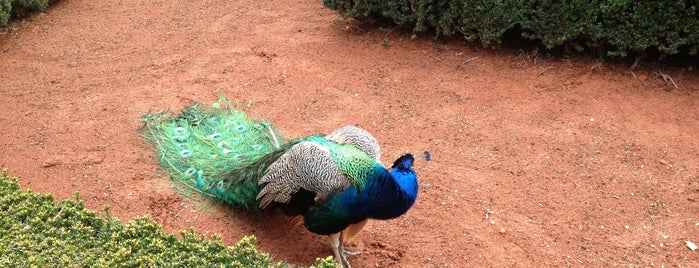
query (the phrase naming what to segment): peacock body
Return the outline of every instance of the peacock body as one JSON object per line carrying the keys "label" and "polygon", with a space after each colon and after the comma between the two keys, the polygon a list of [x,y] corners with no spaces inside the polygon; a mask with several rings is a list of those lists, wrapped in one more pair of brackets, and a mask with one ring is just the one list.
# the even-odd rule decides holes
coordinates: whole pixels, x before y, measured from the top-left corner
{"label": "peacock body", "polygon": [[311,232],[329,236],[336,260],[349,267],[341,242],[351,239],[364,225],[367,219],[392,219],[404,214],[415,202],[418,189],[417,176],[412,167],[414,159],[410,154],[403,155],[395,161],[390,172],[380,163],[381,154],[378,143],[368,131],[352,126],[345,126],[328,135],[319,134],[289,140],[282,138],[270,123],[252,119],[244,112],[235,108],[224,98],[207,108],[198,103],[188,107],[177,114],[167,113],[149,113],[144,116],[144,139],[154,147],[161,163],[172,178],[189,188],[236,208],[246,210],[256,210],[279,206],[288,216],[302,217],[304,226]]}

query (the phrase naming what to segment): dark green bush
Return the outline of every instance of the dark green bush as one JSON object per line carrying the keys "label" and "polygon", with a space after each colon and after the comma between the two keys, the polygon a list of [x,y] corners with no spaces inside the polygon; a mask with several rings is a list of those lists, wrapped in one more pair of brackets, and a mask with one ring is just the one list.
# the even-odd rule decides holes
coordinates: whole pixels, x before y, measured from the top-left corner
{"label": "dark green bush", "polygon": [[[107,207],[107,219],[102,218],[95,212],[85,209],[82,202],[77,196],[75,201],[65,200],[55,204],[51,195],[42,195],[28,191],[21,191],[15,178],[10,179],[4,171],[0,175],[0,267],[283,267],[284,263],[273,263],[269,255],[257,251],[255,237],[246,237],[233,247],[224,246],[219,237],[214,236],[211,241],[191,230],[181,232],[181,238],[166,233],[156,224],[145,218],[138,218],[125,224],[109,216]],[[322,267],[335,267],[332,258],[318,259],[315,265]]]}
{"label": "dark green bush", "polygon": [[699,49],[699,0],[641,1],[634,0],[580,1],[526,0],[453,0],[404,0],[390,1],[368,0],[323,0],[325,6],[336,10],[344,17],[349,17],[361,20],[370,19],[390,22],[400,27],[408,29],[416,33],[430,31],[436,34],[449,36],[461,33],[469,41],[479,40],[484,46],[493,47],[501,44],[507,33],[514,33],[524,38],[533,40],[548,48],[568,46],[581,50],[590,49],[606,51],[608,55],[625,56],[627,52],[641,53],[651,51],[658,52],[663,55],[670,55],[687,52],[695,56]]}
{"label": "dark green bush", "polygon": [[655,49],[664,54],[677,54],[680,48],[687,48],[690,54],[696,55],[699,48],[699,1],[683,1],[679,0],[669,1],[642,1],[619,0],[606,2],[600,5],[600,22],[604,27],[599,36],[616,49],[613,53],[624,56],[626,51],[643,51],[649,49]]}
{"label": "dark green bush", "polygon": [[0,0],[0,26],[6,25],[11,16],[12,6],[12,0]]}
{"label": "dark green bush", "polygon": [[57,1],[58,0],[0,0],[0,26],[5,25],[12,17],[17,18],[25,16],[29,13],[34,12],[39,12],[43,11],[47,8],[50,3]]}

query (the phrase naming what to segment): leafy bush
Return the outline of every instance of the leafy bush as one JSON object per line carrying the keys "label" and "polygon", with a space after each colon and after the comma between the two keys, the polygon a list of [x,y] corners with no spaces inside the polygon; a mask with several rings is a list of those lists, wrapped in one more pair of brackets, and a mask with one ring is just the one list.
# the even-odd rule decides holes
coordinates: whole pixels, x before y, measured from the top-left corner
{"label": "leafy bush", "polygon": [[458,33],[470,41],[478,40],[485,46],[493,47],[500,45],[507,33],[515,33],[524,38],[536,41],[548,48],[560,46],[568,46],[581,50],[586,48],[607,50],[609,55],[626,56],[626,52],[639,52],[655,51],[665,55],[671,55],[686,51],[694,55],[699,51],[699,1],[694,0],[646,1],[624,0],[591,1],[515,0],[483,0],[479,1],[467,0],[401,0],[391,1],[369,0],[323,0],[325,6],[336,10],[344,17],[349,17],[361,20],[371,19],[391,22],[397,26],[417,32],[432,31],[436,34],[450,36]]}
{"label": "leafy bush", "polygon": [[600,5],[600,15],[601,23],[604,27],[599,36],[618,49],[612,53],[624,56],[627,50],[638,51],[643,51],[647,49],[654,49],[667,55],[677,54],[680,48],[687,47],[690,54],[696,55],[699,50],[699,1],[684,1],[680,0],[668,1],[644,1],[618,0]]}
{"label": "leafy bush", "polygon": [[12,6],[12,0],[0,0],[0,26],[7,24],[11,16]]}
{"label": "leafy bush", "polygon": [[[225,247],[217,235],[211,240],[196,234],[193,229],[180,232],[182,239],[163,232],[162,228],[146,218],[137,218],[125,224],[109,216],[109,209],[105,207],[106,219],[101,218],[96,212],[86,210],[76,193],[76,201],[67,200],[55,204],[51,195],[42,195],[28,191],[21,191],[15,178],[9,178],[4,170],[0,176],[0,267],[188,267],[284,267],[284,263],[273,263],[270,255],[256,251],[256,237],[246,237],[233,247]],[[331,258],[316,260],[317,267],[336,267]]]}
{"label": "leafy bush", "polygon": [[31,12],[39,12],[43,11],[47,8],[49,4],[54,2],[58,0],[0,0],[0,26],[4,25],[13,17],[17,18],[22,17]]}

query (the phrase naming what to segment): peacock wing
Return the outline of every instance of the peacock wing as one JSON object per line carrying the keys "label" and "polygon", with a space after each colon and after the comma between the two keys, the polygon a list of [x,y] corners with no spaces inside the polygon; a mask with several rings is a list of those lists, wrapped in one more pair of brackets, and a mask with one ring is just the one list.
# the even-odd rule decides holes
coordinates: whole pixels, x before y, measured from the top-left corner
{"label": "peacock wing", "polygon": [[325,145],[312,141],[304,141],[296,144],[289,149],[268,167],[267,171],[258,182],[265,185],[260,192],[257,197],[260,202],[260,207],[264,208],[272,202],[285,203],[289,202],[294,194],[302,188],[316,193],[316,200],[324,199],[331,194],[342,190],[348,187],[352,183],[335,162],[329,148]]}
{"label": "peacock wing", "polygon": [[333,194],[342,191],[352,184],[359,191],[363,191],[366,181],[377,168],[382,169],[380,162],[381,153],[377,140],[367,131],[354,126],[345,126],[324,137],[319,135],[305,137],[289,142],[290,148],[281,148],[283,155],[276,157],[258,183],[265,186],[256,198],[260,201],[260,207],[264,208],[272,202],[287,203],[302,188],[315,194],[316,203],[327,198]]}
{"label": "peacock wing", "polygon": [[337,129],[330,134],[326,136],[327,140],[333,141],[339,144],[349,144],[372,157],[377,162],[381,163],[381,153],[378,141],[374,138],[372,134],[365,130],[355,126],[349,125]]}

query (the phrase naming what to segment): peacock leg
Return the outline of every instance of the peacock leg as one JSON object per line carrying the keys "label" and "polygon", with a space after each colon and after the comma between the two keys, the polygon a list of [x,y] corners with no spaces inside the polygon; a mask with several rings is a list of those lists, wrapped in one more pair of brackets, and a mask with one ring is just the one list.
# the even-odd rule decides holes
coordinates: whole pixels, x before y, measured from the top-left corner
{"label": "peacock leg", "polygon": [[331,246],[333,250],[334,258],[335,262],[342,265],[347,268],[351,268],[351,266],[347,260],[346,256],[346,252],[344,250],[342,242],[343,238],[343,232],[341,232],[334,234],[330,235],[329,240]]}
{"label": "peacock leg", "polygon": [[343,266],[347,268],[351,268],[351,266],[348,261],[347,258],[347,251],[344,250],[344,240],[343,235],[344,237],[344,232],[340,232],[340,236],[338,240],[340,241],[339,246],[339,250]]}

